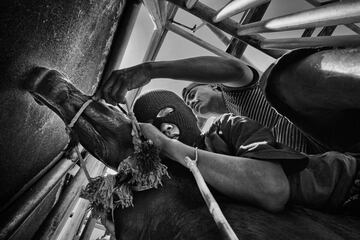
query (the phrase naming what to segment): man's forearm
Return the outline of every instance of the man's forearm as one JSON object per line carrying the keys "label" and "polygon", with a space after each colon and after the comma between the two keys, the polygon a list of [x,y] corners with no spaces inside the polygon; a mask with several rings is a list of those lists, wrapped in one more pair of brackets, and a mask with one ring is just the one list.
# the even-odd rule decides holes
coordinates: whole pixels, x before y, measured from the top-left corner
{"label": "man's forearm", "polygon": [[[287,201],[289,196],[289,183],[280,165],[276,163],[220,154],[215,153],[202,150],[198,150],[198,166],[206,182],[222,193],[232,198],[253,203],[271,211],[275,211],[280,210]],[[174,160],[185,166],[186,166],[184,159],[186,155],[193,159],[195,158],[195,148],[186,145],[176,140],[170,140],[163,149],[163,153]]]}
{"label": "man's forearm", "polygon": [[170,78],[178,80],[184,80],[203,83],[224,83],[225,85],[237,87],[245,85],[251,81],[253,77],[253,74],[250,68],[245,64],[239,61],[232,60],[219,57],[207,56],[170,61],[147,62],[151,78]]}

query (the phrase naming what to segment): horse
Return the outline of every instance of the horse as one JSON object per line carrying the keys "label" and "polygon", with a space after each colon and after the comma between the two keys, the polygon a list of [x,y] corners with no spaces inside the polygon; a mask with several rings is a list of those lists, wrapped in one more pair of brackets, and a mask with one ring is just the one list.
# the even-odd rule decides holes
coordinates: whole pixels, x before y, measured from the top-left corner
{"label": "horse", "polygon": [[[133,207],[124,208],[118,207],[113,210],[113,220],[116,238],[120,240],[125,239],[220,239],[224,238],[212,218],[205,203],[202,198],[195,181],[189,170],[170,160],[163,159],[163,163],[168,166],[169,178],[163,177],[162,186],[156,189],[134,192]],[[116,169],[122,160],[131,154],[133,147],[131,140],[131,121],[123,112],[118,109],[97,101],[90,101],[91,97],[82,93],[63,75],[55,70],[38,67],[28,76],[24,86],[39,104],[44,104],[51,109],[63,120],[65,124],[69,124],[81,107],[89,100],[90,103],[76,122],[72,130],[78,141],[94,156],[111,168]],[[235,201],[211,189],[225,216],[239,239],[360,239],[360,217],[338,214],[331,214],[306,208],[289,203],[281,213],[271,213],[246,203]]]}

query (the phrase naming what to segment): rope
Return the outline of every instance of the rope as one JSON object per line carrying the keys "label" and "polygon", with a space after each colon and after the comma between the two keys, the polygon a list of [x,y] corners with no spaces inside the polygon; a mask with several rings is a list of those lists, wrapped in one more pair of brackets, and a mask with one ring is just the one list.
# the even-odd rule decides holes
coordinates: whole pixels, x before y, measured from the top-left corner
{"label": "rope", "polygon": [[198,148],[195,148],[195,160],[193,160],[187,156],[184,159],[187,167],[189,168],[193,175],[195,179],[202,196],[205,201],[212,216],[221,233],[227,238],[225,239],[234,240],[238,240],[238,238],[225,217],[222,212],[219,206],[209,189],[197,166],[198,158]]}
{"label": "rope", "polygon": [[[83,104],[75,115],[70,122],[66,127],[66,131],[69,133],[70,133],[74,125],[84,111],[89,105],[89,104],[94,100],[90,98]],[[83,170],[88,181],[90,182],[92,178],[91,178],[86,166],[85,162],[81,155],[78,145],[74,147],[76,148],[75,149],[79,159],[80,165],[80,166]]]}
{"label": "rope", "polygon": [[69,124],[67,125],[68,129],[71,129],[74,125],[80,116],[87,107],[87,106],[94,100],[90,98],[90,99],[87,100],[81,107],[75,115]]}
{"label": "rope", "polygon": [[82,157],[81,153],[80,153],[78,145],[74,147],[76,148],[75,149],[78,156],[80,162],[80,166],[84,171],[86,177],[89,182],[90,182],[92,178],[91,178],[89,173],[86,167],[86,165],[84,159]]}

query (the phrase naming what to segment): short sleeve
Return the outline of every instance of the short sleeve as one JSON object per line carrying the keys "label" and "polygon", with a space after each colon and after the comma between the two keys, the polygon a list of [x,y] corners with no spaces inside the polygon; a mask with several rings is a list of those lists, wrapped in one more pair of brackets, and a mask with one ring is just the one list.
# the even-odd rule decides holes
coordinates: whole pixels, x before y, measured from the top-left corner
{"label": "short sleeve", "polygon": [[258,71],[254,68],[248,65],[253,74],[253,78],[250,82],[250,83],[242,87],[232,87],[226,86],[222,84],[218,84],[222,90],[223,91],[233,91],[246,90],[250,90],[255,88],[259,85],[258,84],[260,77],[260,75]]}
{"label": "short sleeve", "polygon": [[274,137],[268,128],[249,118],[241,116],[237,116],[232,114],[225,114],[216,120],[205,135],[205,144],[211,151],[228,155],[246,157],[259,160],[268,161],[279,161],[281,164],[286,174],[291,174],[300,171],[305,168],[308,162],[308,157],[289,148],[282,144],[276,142]]}

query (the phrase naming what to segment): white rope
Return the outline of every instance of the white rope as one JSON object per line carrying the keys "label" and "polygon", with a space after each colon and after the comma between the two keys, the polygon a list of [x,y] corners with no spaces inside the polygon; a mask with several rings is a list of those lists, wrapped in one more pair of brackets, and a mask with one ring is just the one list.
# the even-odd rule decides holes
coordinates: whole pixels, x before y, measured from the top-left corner
{"label": "white rope", "polygon": [[[67,126],[66,128],[69,133],[72,129],[72,128],[78,119],[87,107],[93,100],[91,98],[87,100],[81,107],[70,122]],[[78,156],[80,162],[80,166],[83,170],[88,181],[90,182],[91,178],[86,166],[84,159],[82,157],[78,146],[75,146],[75,149]]]}
{"label": "white rope", "polygon": [[71,121],[67,126],[67,127],[71,129],[74,125],[80,116],[87,107],[93,100],[94,99],[89,98],[91,99],[89,99],[83,104],[79,110],[75,115]]}

